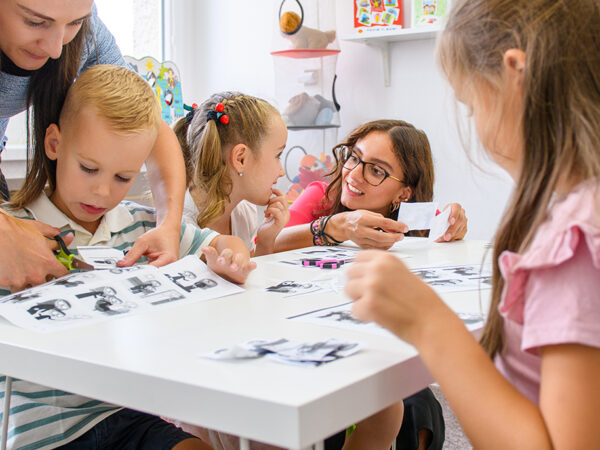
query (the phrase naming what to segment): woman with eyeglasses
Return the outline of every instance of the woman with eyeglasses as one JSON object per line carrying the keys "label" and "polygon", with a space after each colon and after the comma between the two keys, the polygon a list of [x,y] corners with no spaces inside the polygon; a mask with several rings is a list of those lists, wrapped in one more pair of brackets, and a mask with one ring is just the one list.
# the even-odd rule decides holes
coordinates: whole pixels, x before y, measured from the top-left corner
{"label": "woman with eyeglasses", "polygon": [[[434,170],[429,142],[424,132],[401,120],[379,120],[364,124],[351,132],[344,142],[334,148],[336,166],[331,175],[331,183],[312,182],[290,207],[290,220],[276,240],[276,251],[282,251],[314,245],[335,245],[350,239],[362,248],[387,249],[406,235],[426,236],[427,230],[408,231],[406,225],[396,221],[401,202],[432,202],[433,196]],[[440,405],[430,389],[426,388],[368,419],[376,422],[387,423],[387,431],[395,424],[397,428],[396,444],[399,448],[420,449],[442,449],[445,435],[445,426]],[[463,238],[467,230],[467,221],[463,208],[456,202],[445,207],[452,208],[449,220],[451,225],[441,240],[448,241]],[[357,430],[351,435],[353,448],[365,448],[373,441],[373,436],[363,435]]]}
{"label": "woman with eyeglasses", "polygon": [[[279,235],[276,242],[277,252],[314,245],[334,245],[350,239],[362,248],[387,249],[406,235],[426,236],[427,231],[408,231],[406,225],[397,221],[398,210],[402,202],[432,202],[433,196],[434,170],[429,142],[424,132],[401,120],[379,120],[364,124],[351,132],[344,142],[333,149],[336,163],[330,183],[312,182],[290,207],[290,219],[287,227]],[[458,203],[452,203],[443,208],[451,208],[449,220],[450,226],[445,234],[439,241],[461,240],[467,232],[467,220],[464,210]]]}

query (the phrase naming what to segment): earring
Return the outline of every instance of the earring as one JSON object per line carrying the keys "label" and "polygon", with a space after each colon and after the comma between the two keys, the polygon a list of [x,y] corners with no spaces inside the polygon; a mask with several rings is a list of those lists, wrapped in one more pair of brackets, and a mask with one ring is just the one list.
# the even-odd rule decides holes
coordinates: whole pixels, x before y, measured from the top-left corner
{"label": "earring", "polygon": [[400,205],[400,202],[393,202],[391,206],[391,212],[393,212],[399,209]]}
{"label": "earring", "polygon": [[243,175],[243,173],[242,172],[238,172],[238,174],[241,178]]}

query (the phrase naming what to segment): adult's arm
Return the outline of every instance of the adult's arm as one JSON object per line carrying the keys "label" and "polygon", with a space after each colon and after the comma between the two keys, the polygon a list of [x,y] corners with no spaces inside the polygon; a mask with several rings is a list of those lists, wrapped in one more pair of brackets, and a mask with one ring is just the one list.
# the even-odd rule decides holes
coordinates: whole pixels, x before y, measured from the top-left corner
{"label": "adult's arm", "polygon": [[[0,266],[0,286],[8,287],[13,293],[26,287],[45,283],[50,278],[60,277],[69,273],[66,269],[56,258],[52,251],[57,248],[57,243],[46,238],[58,235],[59,230],[37,221],[27,221],[13,217],[0,208],[0,252],[2,259]],[[67,244],[71,241],[67,239]]]}
{"label": "adult's arm", "polygon": [[320,211],[326,209],[323,203],[327,186],[326,182],[316,181],[310,183],[294,202],[289,206],[290,217],[286,226],[289,227],[310,222],[319,216]]}
{"label": "adult's arm", "polygon": [[[179,252],[180,229],[185,189],[185,168],[180,147],[174,133],[166,123],[162,121],[155,145],[146,164],[155,207],[157,211],[157,228],[149,231],[137,239],[134,245],[119,265],[126,266],[133,264],[143,255],[147,256],[153,265],[162,266],[177,260]],[[128,66],[122,56],[113,36],[103,23],[98,17],[94,5],[92,17],[92,36],[88,41],[83,56],[82,71],[91,66],[98,64],[110,64]]]}
{"label": "adult's arm", "polygon": [[180,147],[174,133],[166,123],[162,122],[155,145],[152,151],[150,159],[146,162],[147,171],[157,212],[157,227],[147,232],[136,240],[133,247],[118,265],[125,266],[133,264],[142,256],[146,255],[152,260],[152,264],[156,266],[162,266],[178,260],[184,193],[185,195],[185,168]]}
{"label": "adult's arm", "polygon": [[[391,219],[385,218],[380,214],[364,210],[342,212],[332,216],[327,223],[324,231],[334,239],[341,242],[351,240],[359,246],[366,249],[372,248],[385,250],[389,248],[396,242],[402,239],[407,229],[406,225]],[[314,245],[310,224],[302,224],[282,229],[275,242],[275,252],[290,250]]]}

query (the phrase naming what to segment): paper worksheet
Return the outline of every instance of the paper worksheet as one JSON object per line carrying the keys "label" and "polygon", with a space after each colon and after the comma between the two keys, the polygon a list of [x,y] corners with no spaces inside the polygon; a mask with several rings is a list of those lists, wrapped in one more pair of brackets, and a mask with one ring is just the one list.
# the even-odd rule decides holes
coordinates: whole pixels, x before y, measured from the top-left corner
{"label": "paper worksheet", "polygon": [[470,264],[466,265],[438,266],[427,266],[416,268],[409,269],[439,293],[476,290],[491,289],[491,284],[492,268],[491,264]]}
{"label": "paper worksheet", "polygon": [[[351,331],[379,335],[379,336],[396,337],[393,333],[373,322],[362,322],[352,315],[352,302],[348,302],[343,304],[311,311],[301,314],[289,317],[287,319],[300,321],[305,323],[333,327]],[[474,330],[482,327],[484,322],[483,315],[479,314],[458,312],[457,314],[463,322],[468,330]]]}
{"label": "paper worksheet", "polygon": [[31,330],[43,332],[73,327],[137,313],[165,305],[211,299],[233,294],[245,290],[239,286],[229,282],[214,273],[197,256],[192,255],[160,268],[146,265],[73,273],[47,283],[7,296],[0,298],[0,315],[16,325]]}

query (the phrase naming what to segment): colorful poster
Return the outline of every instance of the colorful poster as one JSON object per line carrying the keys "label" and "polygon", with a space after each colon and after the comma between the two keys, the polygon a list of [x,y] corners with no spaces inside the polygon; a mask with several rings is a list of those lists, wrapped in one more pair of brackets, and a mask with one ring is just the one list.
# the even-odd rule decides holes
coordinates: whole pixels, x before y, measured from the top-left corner
{"label": "colorful poster", "polygon": [[448,0],[412,0],[412,27],[420,27],[439,26],[442,18],[446,15],[448,8]]}
{"label": "colorful poster", "polygon": [[395,31],[402,28],[402,0],[354,0],[354,28],[358,34]]}
{"label": "colorful poster", "polygon": [[125,60],[131,67],[135,71],[146,80],[155,92],[160,102],[162,110],[162,119],[169,124],[172,124],[180,118],[185,116],[179,71],[175,64],[169,61],[161,62],[149,56],[139,59],[129,56],[124,56]]}

